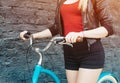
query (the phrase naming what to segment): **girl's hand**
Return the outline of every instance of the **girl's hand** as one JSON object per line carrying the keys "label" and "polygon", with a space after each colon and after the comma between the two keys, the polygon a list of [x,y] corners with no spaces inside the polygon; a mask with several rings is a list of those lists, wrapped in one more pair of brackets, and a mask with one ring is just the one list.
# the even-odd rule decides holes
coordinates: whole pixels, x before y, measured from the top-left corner
{"label": "girl's hand", "polygon": [[24,35],[29,31],[24,31],[20,33],[20,38],[24,40],[27,40],[29,38],[25,38]]}
{"label": "girl's hand", "polygon": [[66,38],[66,42],[71,43],[82,42],[83,40],[83,32],[70,32],[66,35],[65,40]]}

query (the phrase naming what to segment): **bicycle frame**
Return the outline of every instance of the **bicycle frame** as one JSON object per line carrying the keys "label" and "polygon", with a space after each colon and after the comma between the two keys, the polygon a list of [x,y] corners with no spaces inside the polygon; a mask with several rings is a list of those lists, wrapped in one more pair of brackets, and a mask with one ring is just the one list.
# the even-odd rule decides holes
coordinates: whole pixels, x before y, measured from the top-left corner
{"label": "bicycle frame", "polygon": [[[44,49],[37,48],[33,47],[32,48],[35,52],[39,54],[40,58],[37,65],[36,64],[35,68],[32,79],[32,83],[37,83],[38,81],[38,79],[41,73],[44,73],[52,77],[55,82],[56,83],[60,83],[60,80],[55,73],[50,70],[46,69],[41,66],[42,60],[42,52],[44,52],[53,44],[51,43],[59,44],[63,44],[61,45],[66,44],[72,47],[73,47],[73,45],[69,43],[65,43],[63,42],[64,38],[65,37],[54,37],[56,38],[52,38],[49,43],[48,43]],[[116,76],[109,72],[102,72],[97,82],[97,83],[101,83],[106,80],[110,81],[110,82],[114,83],[113,81],[114,80],[112,80],[108,78],[104,78],[107,77],[111,76],[116,82],[115,83],[117,83],[120,81],[115,77]],[[30,44],[32,47],[33,40],[32,42],[32,37],[30,37]]]}
{"label": "bicycle frame", "polygon": [[[117,81],[115,83],[118,83],[120,82],[116,76],[110,72],[109,71],[105,71],[101,73],[98,79],[97,83],[101,83],[105,81],[106,80],[110,82],[110,83],[114,83],[113,81]],[[111,76],[113,79],[113,80],[110,79]],[[107,77],[107,78],[106,79],[106,77]]]}
{"label": "bicycle frame", "polygon": [[34,73],[32,79],[32,83],[37,83],[38,82],[38,78],[41,73],[44,73],[49,75],[54,79],[55,83],[60,83],[60,79],[57,77],[55,73],[47,69],[45,69],[41,66],[40,65],[36,65]]}
{"label": "bicycle frame", "polygon": [[[38,79],[41,73],[44,73],[52,77],[55,82],[56,83],[60,83],[60,80],[55,73],[50,70],[46,69],[41,66],[42,60],[42,52],[45,52],[52,44],[52,43],[62,44],[66,44],[70,46],[72,46],[72,44],[66,43],[63,42],[64,38],[65,37],[58,37],[52,38],[45,48],[43,49],[38,48],[34,47],[32,47],[32,42],[33,44],[32,37],[30,37],[30,44],[32,48],[32,50],[33,50],[37,53],[39,54],[40,58],[37,65],[36,64],[35,68],[32,79],[32,83],[37,83],[38,81]],[[58,42],[59,40],[59,43]]]}

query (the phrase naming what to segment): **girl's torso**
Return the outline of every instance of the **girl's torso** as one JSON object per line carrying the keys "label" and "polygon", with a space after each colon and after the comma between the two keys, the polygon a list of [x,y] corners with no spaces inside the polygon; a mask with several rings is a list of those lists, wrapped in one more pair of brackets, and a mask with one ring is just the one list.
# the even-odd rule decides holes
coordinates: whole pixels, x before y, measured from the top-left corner
{"label": "girl's torso", "polygon": [[68,34],[70,32],[79,32],[83,30],[82,21],[82,15],[80,9],[78,8],[79,2],[78,0],[77,0],[73,2],[73,0],[72,1],[70,0],[69,1],[65,1],[63,5],[61,6],[60,11],[63,21],[64,31],[64,36]]}

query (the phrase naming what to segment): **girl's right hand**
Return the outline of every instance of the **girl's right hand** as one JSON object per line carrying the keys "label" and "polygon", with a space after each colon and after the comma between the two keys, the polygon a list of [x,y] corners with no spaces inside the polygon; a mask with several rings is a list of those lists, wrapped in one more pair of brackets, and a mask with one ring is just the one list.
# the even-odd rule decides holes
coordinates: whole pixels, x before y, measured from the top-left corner
{"label": "girl's right hand", "polygon": [[24,40],[28,40],[28,38],[24,37],[26,36],[24,35],[28,33],[28,31],[24,31],[20,33],[20,38]]}

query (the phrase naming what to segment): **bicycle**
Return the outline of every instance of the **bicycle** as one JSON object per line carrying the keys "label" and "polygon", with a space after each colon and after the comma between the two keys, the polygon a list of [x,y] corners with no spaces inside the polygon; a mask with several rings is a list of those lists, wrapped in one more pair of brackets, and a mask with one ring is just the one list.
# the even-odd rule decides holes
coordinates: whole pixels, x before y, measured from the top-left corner
{"label": "bicycle", "polygon": [[[37,83],[38,81],[38,79],[41,73],[44,73],[50,76],[51,78],[52,76],[52,78],[55,82],[56,83],[61,83],[59,78],[58,77],[53,71],[46,69],[45,68],[41,66],[42,60],[42,52],[44,52],[49,49],[49,48],[53,43],[56,44],[64,45],[65,44],[70,46],[73,47],[73,45],[69,43],[67,43],[65,42],[65,38],[63,37],[56,37],[52,38],[46,46],[42,49],[35,47],[31,46],[33,45],[32,35],[31,37],[30,33],[26,33],[24,36],[27,38],[29,38],[30,42],[30,46],[32,47],[32,51],[33,50],[37,53],[38,53],[40,57],[38,63],[35,67],[35,68],[32,78],[32,83]],[[100,75],[98,80],[97,83],[119,83],[119,81],[117,77],[113,74],[110,72],[102,72]]]}
{"label": "bicycle", "polygon": [[62,44],[66,44],[72,46],[72,44],[62,42],[63,38],[64,37],[56,37],[50,40],[50,42],[42,49],[35,47],[32,46],[33,45],[33,41],[31,36],[29,40],[30,40],[30,47],[32,47],[32,51],[33,49],[38,55],[39,53],[39,58],[40,56],[38,63],[35,67],[35,68],[32,78],[32,83],[37,83],[38,81],[38,79],[41,73],[44,73],[50,76],[51,78],[52,76],[52,78],[55,82],[56,83],[60,83],[60,80],[54,72],[50,70],[46,69],[45,68],[41,66],[42,60],[42,56],[43,58],[42,53],[45,52],[48,48],[49,50],[49,47],[53,44],[51,43]]}
{"label": "bicycle", "polygon": [[119,83],[120,82],[116,76],[110,72],[106,71],[101,73],[97,82],[98,83]]}

